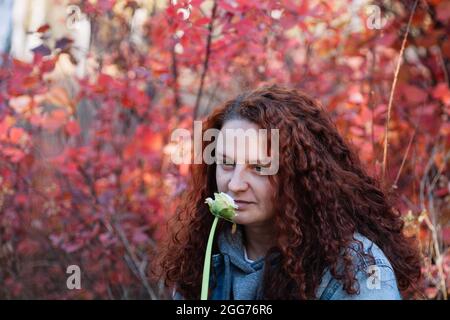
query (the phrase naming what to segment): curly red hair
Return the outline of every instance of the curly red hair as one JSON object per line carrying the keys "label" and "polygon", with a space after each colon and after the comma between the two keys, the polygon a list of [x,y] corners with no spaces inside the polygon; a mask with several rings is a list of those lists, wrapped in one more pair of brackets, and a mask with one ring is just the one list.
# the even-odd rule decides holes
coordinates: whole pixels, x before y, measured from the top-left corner
{"label": "curly red hair", "polygon": [[[211,114],[203,123],[203,131],[212,128],[221,129],[224,122],[232,118],[242,118],[257,124],[264,129],[279,128],[279,170],[277,175],[268,177],[277,191],[272,200],[277,204],[276,226],[278,244],[267,253],[266,260],[276,254],[280,258],[277,264],[267,264],[264,275],[264,298],[269,299],[315,299],[315,292],[327,267],[344,288],[349,294],[357,294],[355,268],[349,248],[356,231],[374,242],[381,248],[392,264],[400,289],[405,290],[420,277],[420,261],[415,240],[403,235],[403,222],[399,213],[394,210],[388,197],[377,180],[367,174],[355,153],[339,134],[328,113],[313,99],[300,91],[273,85],[253,90],[225,103]],[[215,164],[208,165],[204,163],[192,165],[191,179],[179,210],[172,220],[169,234],[161,249],[157,264],[158,274],[164,278],[166,287],[174,288],[187,299],[199,299],[206,242],[214,218],[203,201],[218,191],[215,179]],[[220,221],[217,233],[230,227],[229,223]],[[338,268],[338,262],[343,264],[343,268]],[[216,242],[213,251],[218,252]]]}

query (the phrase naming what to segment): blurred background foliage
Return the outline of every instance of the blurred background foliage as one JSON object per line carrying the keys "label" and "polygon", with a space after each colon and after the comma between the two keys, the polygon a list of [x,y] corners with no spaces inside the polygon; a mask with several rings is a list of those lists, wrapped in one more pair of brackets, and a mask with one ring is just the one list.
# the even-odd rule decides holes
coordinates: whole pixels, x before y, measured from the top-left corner
{"label": "blurred background foliage", "polygon": [[[174,213],[190,173],[188,165],[174,165],[170,160],[171,152],[177,152],[177,145],[170,141],[170,134],[176,128],[191,129],[193,120],[202,119],[222,102],[243,90],[269,83],[279,83],[304,90],[319,100],[332,115],[342,135],[353,143],[371,175],[378,176],[397,198],[396,208],[405,216],[405,233],[418,238],[423,259],[423,280],[404,298],[425,299],[447,299],[450,283],[449,223],[450,69],[450,0],[391,1],[340,0],[336,1],[302,0],[257,1],[245,0],[138,1],[116,0],[65,1],[60,0],[0,0],[0,169],[0,299],[164,299],[168,297],[161,282],[151,277],[150,264],[164,230],[164,224]],[[82,290],[68,290],[66,268],[72,264],[79,265],[82,271]],[[384,149],[387,123],[388,149]]]}

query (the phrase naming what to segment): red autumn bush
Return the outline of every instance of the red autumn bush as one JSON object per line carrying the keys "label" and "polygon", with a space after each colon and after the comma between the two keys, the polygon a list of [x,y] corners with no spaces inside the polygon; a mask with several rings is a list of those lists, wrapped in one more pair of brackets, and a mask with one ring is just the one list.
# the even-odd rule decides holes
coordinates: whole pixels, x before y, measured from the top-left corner
{"label": "red autumn bush", "polygon": [[[170,160],[170,133],[177,127],[191,128],[192,120],[203,118],[222,101],[241,90],[267,83],[282,83],[311,93],[331,112],[342,134],[353,142],[372,174],[381,178],[398,198],[397,207],[405,216],[405,232],[418,237],[423,255],[424,280],[407,298],[447,299],[449,285],[449,202],[450,88],[450,50],[449,33],[450,1],[380,1],[355,7],[350,1],[336,2],[283,0],[275,1],[223,0],[156,1],[150,6],[137,1],[103,1],[71,1],[88,19],[90,28],[88,52],[80,55],[75,41],[69,34],[56,38],[51,33],[66,26],[46,24],[30,32],[41,39],[41,44],[34,48],[32,61],[23,61],[6,52],[1,60],[0,79],[0,281],[0,298],[115,299],[140,298],[160,299],[168,297],[161,283],[151,277],[150,265],[164,231],[164,224],[176,211],[177,202],[189,173],[187,167],[174,165]],[[81,290],[67,290],[67,266],[75,264],[81,268]],[[85,64],[81,78],[74,70]],[[143,16],[138,29],[136,21]]]}

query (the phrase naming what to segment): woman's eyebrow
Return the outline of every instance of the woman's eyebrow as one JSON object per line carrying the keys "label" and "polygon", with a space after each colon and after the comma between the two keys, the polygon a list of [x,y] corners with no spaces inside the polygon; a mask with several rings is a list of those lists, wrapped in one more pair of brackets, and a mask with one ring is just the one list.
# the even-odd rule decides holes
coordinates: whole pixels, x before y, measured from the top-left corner
{"label": "woman's eyebrow", "polygon": [[268,168],[271,164],[271,160],[270,159],[264,160],[266,161],[262,160],[258,159],[259,160],[254,161],[256,160],[250,161],[249,159],[248,164],[253,165],[255,165],[265,167],[267,166]]}
{"label": "woman's eyebrow", "polygon": [[269,159],[263,160],[259,160],[258,158],[257,163],[257,165],[264,166],[270,166],[271,164],[271,160]]}
{"label": "woman's eyebrow", "polygon": [[[256,161],[254,160],[255,159],[246,161],[248,164],[261,166],[265,166],[269,167],[271,164],[271,160],[270,158],[268,159],[257,159]],[[225,154],[220,152],[217,152],[216,155],[216,159],[219,158],[225,159],[231,161],[229,162],[234,162],[234,159],[233,159]]]}
{"label": "woman's eyebrow", "polygon": [[225,154],[220,153],[216,153],[216,158],[221,158],[226,159],[231,161],[235,161],[233,159],[229,157]]}

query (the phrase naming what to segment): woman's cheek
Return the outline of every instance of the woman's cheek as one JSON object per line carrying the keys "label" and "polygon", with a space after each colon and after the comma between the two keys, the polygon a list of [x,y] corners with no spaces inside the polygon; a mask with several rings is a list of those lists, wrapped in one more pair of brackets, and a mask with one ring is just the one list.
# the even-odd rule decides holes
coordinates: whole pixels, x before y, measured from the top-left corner
{"label": "woman's cheek", "polygon": [[228,191],[227,188],[228,181],[228,177],[227,172],[218,166],[216,170],[216,180],[219,193],[220,192],[224,192]]}

